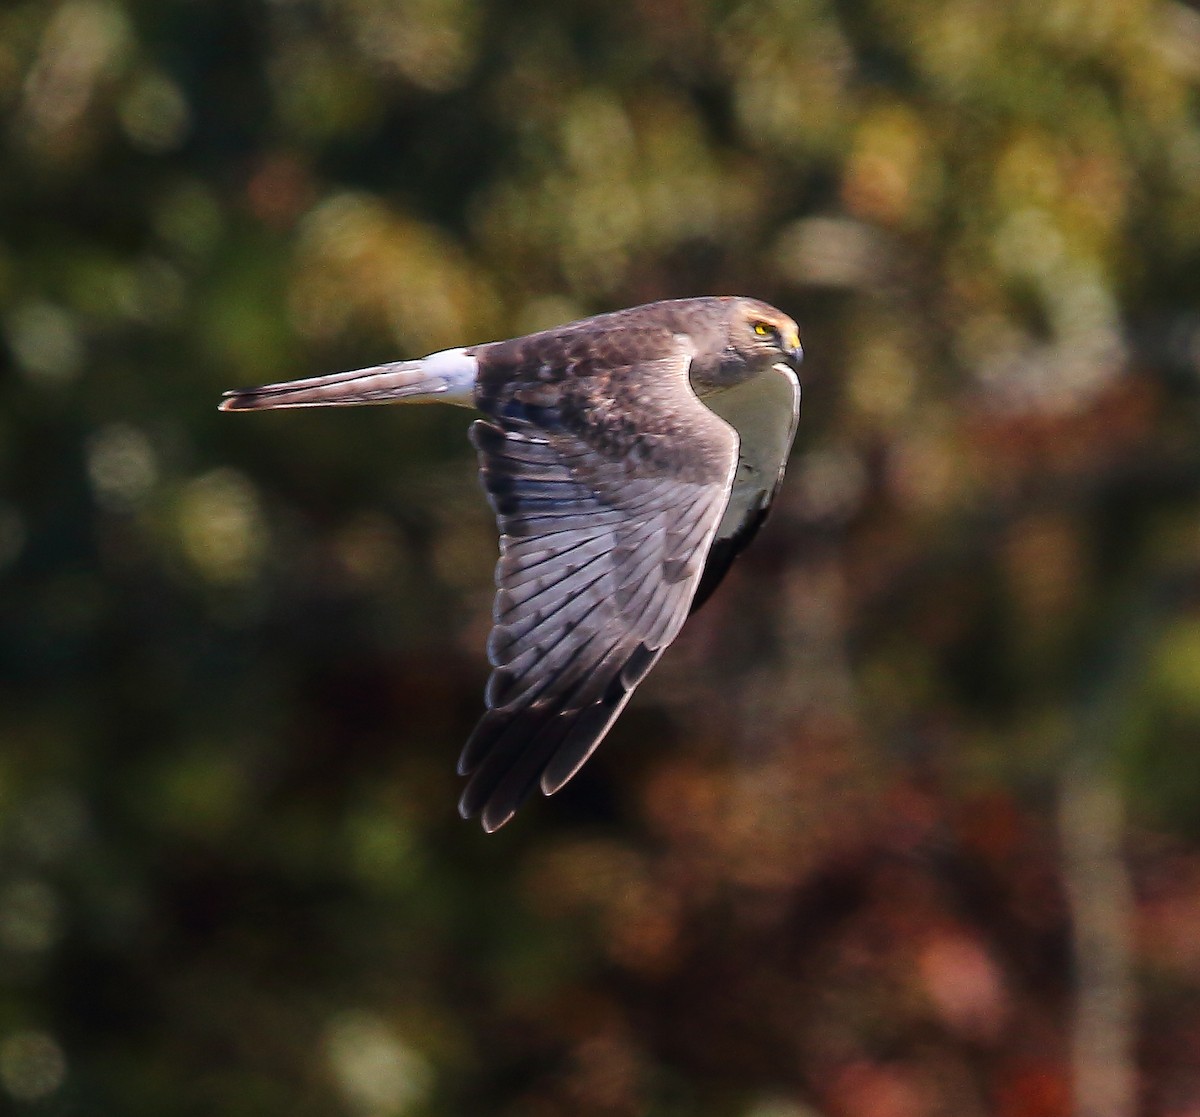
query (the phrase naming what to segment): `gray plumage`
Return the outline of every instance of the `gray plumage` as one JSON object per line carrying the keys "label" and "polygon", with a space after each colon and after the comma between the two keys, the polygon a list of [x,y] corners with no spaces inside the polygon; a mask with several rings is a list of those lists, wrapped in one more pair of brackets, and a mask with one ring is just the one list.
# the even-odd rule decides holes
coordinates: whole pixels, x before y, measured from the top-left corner
{"label": "gray plumage", "polygon": [[489,832],[504,824],[533,789],[552,795],[574,775],[595,749],[637,686],[758,529],[782,478],[798,415],[799,389],[793,370],[802,355],[794,322],[777,309],[746,298],[704,298],[654,303],[595,317],[525,337],[439,353],[424,359],[227,393],[223,410],[438,400],[476,407],[485,416],[471,427],[482,479],[501,533],[485,713],[461,754],[458,771],[469,779],[459,804],[464,818],[478,814]]}

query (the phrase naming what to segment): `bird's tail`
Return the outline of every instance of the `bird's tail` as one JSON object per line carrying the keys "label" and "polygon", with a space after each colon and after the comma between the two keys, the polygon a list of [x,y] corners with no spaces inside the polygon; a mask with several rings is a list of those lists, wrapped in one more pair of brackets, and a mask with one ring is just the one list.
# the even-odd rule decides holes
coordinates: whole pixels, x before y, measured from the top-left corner
{"label": "bird's tail", "polygon": [[456,349],[434,354],[424,359],[398,362],[362,369],[226,392],[220,404],[221,411],[236,411],[303,407],[376,404],[398,401],[419,402],[436,401],[472,405],[476,366],[474,356],[466,350]]}

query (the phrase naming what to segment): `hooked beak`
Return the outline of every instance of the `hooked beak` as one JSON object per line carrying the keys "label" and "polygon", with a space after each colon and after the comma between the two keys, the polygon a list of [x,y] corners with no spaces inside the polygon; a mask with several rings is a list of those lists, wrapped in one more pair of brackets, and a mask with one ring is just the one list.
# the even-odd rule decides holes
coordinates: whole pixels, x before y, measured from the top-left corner
{"label": "hooked beak", "polygon": [[781,338],[781,348],[793,369],[797,369],[803,359],[803,352],[798,331],[793,325],[788,327],[786,331]]}

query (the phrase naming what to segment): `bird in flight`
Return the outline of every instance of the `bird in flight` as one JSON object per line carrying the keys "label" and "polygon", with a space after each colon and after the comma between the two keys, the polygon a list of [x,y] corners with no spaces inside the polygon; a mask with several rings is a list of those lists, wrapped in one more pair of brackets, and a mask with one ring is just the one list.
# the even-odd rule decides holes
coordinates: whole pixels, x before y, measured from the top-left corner
{"label": "bird in flight", "polygon": [[489,833],[506,823],[535,788],[552,795],[571,779],[596,748],[636,688],[758,530],[780,485],[799,416],[800,387],[794,371],[803,357],[795,321],[763,301],[740,297],[708,297],[658,302],[603,314],[523,337],[438,352],[423,358],[225,393],[224,411],[435,401],[471,407],[482,413],[469,432],[501,534],[484,715],[463,749],[457,770],[468,779],[458,807],[464,819],[477,815]]}

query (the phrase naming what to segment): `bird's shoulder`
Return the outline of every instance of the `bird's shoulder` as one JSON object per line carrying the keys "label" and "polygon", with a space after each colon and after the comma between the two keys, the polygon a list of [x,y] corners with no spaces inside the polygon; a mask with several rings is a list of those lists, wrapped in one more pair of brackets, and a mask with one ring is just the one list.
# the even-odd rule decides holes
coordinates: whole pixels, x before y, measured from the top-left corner
{"label": "bird's shoulder", "polygon": [[543,381],[604,376],[612,370],[632,368],[652,362],[687,358],[691,349],[703,344],[716,325],[725,319],[727,298],[704,297],[691,299],[665,300],[595,315],[541,331],[477,347],[474,352],[479,363],[481,380],[524,380]]}

